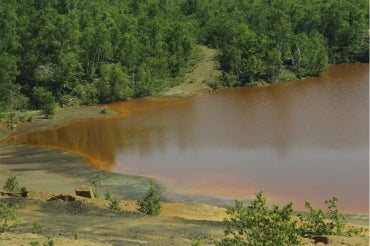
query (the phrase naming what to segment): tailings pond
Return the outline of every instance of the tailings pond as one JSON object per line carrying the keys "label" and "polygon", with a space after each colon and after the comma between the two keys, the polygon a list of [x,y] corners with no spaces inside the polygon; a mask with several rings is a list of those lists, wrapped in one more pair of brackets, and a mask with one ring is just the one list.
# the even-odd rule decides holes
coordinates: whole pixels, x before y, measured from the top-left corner
{"label": "tailings pond", "polygon": [[243,199],[252,197],[255,192],[264,191],[270,201],[286,203],[292,200],[296,209],[303,209],[305,200],[311,201],[314,206],[320,206],[324,200],[335,196],[339,198],[340,209],[347,212],[368,214],[369,192],[369,140],[368,136],[369,124],[369,64],[346,64],[333,66],[319,77],[260,87],[227,89],[200,96],[185,98],[154,98],[134,100],[108,105],[110,109],[120,112],[118,116],[72,122],[61,127],[15,137],[12,141],[23,144],[46,146],[65,150],[85,156],[94,167],[114,172],[152,177],[161,181],[166,187],[168,197],[175,199],[194,199],[198,196],[211,196],[230,199],[237,198]]}

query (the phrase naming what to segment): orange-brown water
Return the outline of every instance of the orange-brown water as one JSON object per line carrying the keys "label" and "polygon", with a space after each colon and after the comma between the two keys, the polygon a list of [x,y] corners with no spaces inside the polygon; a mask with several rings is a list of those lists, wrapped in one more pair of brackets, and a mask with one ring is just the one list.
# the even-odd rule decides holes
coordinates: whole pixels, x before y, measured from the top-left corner
{"label": "orange-brown water", "polygon": [[318,78],[306,79],[288,83],[278,83],[267,87],[227,89],[198,97],[169,99],[142,99],[108,105],[111,109],[121,112],[120,116],[74,122],[58,128],[16,137],[14,141],[25,144],[50,146],[78,153],[88,158],[95,167],[116,172],[154,177],[164,182],[169,190],[168,197],[173,192],[191,195],[208,195],[229,198],[240,198],[251,197],[255,192],[263,190],[270,200],[277,202],[293,201],[296,209],[303,208],[305,200],[312,201],[317,207],[326,199],[336,196],[340,199],[340,208],[346,212],[363,213],[368,214],[369,186],[369,151],[368,132],[369,126],[368,87],[369,73],[368,64],[335,65]]}

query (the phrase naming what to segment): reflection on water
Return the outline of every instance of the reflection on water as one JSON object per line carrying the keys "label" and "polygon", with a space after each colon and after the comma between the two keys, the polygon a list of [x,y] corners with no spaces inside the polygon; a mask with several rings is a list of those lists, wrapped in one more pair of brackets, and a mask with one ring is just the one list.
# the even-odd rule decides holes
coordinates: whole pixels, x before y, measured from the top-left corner
{"label": "reflection on water", "polygon": [[94,166],[111,171],[149,176],[160,179],[172,190],[182,193],[219,196],[231,198],[238,197],[250,197],[253,193],[262,190],[274,201],[294,201],[296,208],[303,208],[305,199],[312,201],[317,205],[334,195],[339,197],[341,207],[348,212],[368,213],[368,180],[369,176],[368,157],[368,129],[369,125],[368,104],[368,64],[335,65],[318,78],[307,79],[290,83],[280,83],[266,87],[229,89],[198,97],[169,99],[142,99],[108,105],[111,109],[121,112],[120,116],[75,122],[56,129],[20,136],[15,141],[28,144],[50,146],[72,151],[88,157]]}

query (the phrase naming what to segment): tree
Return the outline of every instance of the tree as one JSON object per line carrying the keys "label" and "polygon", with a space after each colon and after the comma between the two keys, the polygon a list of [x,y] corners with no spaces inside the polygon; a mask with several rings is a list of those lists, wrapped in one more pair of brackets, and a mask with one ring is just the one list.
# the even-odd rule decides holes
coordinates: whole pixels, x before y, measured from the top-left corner
{"label": "tree", "polygon": [[120,64],[116,63],[117,64],[102,64],[100,68],[101,78],[96,81],[96,85],[98,96],[100,102],[110,102],[126,100],[134,95],[134,92],[129,81],[128,77]]}
{"label": "tree", "polygon": [[311,76],[317,76],[328,67],[328,57],[326,49],[326,44],[324,39],[321,34],[315,31],[309,36],[304,33],[299,34],[295,36],[291,43],[292,47],[290,52],[291,58],[291,62],[293,66],[294,70],[298,77]]}
{"label": "tree", "polygon": [[263,74],[263,51],[260,50],[262,44],[259,36],[254,32],[245,24],[241,24],[232,30],[229,43],[222,47],[221,46],[221,50],[220,59],[221,69],[228,73],[234,74],[238,85],[247,85],[247,84],[261,79],[261,75]]}
{"label": "tree", "polygon": [[150,186],[148,191],[145,195],[143,199],[137,201],[137,205],[139,206],[139,211],[149,215],[155,216],[160,214],[161,210],[161,198],[159,193],[152,183],[150,183]]}

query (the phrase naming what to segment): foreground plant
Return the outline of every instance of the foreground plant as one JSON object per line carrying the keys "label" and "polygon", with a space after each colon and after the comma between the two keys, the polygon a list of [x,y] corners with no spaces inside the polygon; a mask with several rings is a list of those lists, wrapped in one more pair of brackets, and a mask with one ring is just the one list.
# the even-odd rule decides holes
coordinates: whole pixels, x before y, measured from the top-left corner
{"label": "foreground plant", "polygon": [[359,229],[347,226],[346,227],[347,222],[344,214],[339,212],[337,204],[338,200],[335,196],[330,199],[325,201],[327,208],[325,212],[320,209],[314,209],[310,203],[306,201],[305,207],[309,209],[309,213],[303,214],[297,214],[301,222],[300,230],[300,234],[304,237],[311,237],[317,235],[332,235],[345,236],[360,235],[365,231],[359,227]]}
{"label": "foreground plant", "polygon": [[229,219],[225,219],[223,223],[227,226],[224,232],[225,237],[220,241],[216,242],[217,246],[251,245],[255,246],[280,245],[300,245],[300,239],[296,222],[291,220],[293,209],[292,203],[287,204],[281,208],[275,204],[271,209],[267,207],[265,198],[262,192],[258,192],[254,200],[252,200],[249,206],[245,207],[242,201],[235,200],[235,207],[231,207],[227,209],[227,213],[230,217]]}
{"label": "foreground plant", "polygon": [[18,219],[15,212],[18,208],[18,206],[17,204],[13,204],[3,201],[0,200],[0,232],[4,232],[13,231],[18,225]]}
{"label": "foreground plant", "polygon": [[10,175],[6,181],[3,187],[3,189],[9,192],[11,192],[18,191],[19,189],[19,183],[16,176],[14,175]]}
{"label": "foreground plant", "polygon": [[121,209],[119,205],[119,201],[116,197],[113,197],[109,198],[109,209],[114,210],[112,211],[117,211],[117,212],[121,211]]}
{"label": "foreground plant", "polygon": [[[366,230],[348,226],[344,215],[339,212],[337,203],[338,199],[335,197],[325,201],[327,208],[325,212],[320,209],[314,209],[310,203],[306,201],[306,206],[309,210],[309,212],[297,215],[301,223],[297,224],[297,220],[292,219],[293,204],[289,203],[281,208],[279,206],[273,205],[271,209],[266,205],[266,199],[260,191],[252,201],[249,206],[244,206],[243,202],[235,200],[235,207],[231,207],[227,209],[228,218],[223,220],[226,227],[224,234],[224,238],[214,243],[218,246],[264,246],[287,245],[300,245],[302,237],[312,238],[315,236],[334,235],[341,236],[366,236]],[[199,245],[198,241],[192,245]]]}
{"label": "foreground plant", "polygon": [[93,185],[93,193],[95,198],[99,198],[100,195],[98,191],[98,186],[99,188],[101,184],[102,176],[100,174],[96,174],[94,177],[89,180],[89,183]]}
{"label": "foreground plant", "polygon": [[32,224],[32,228],[31,232],[34,234],[41,234],[43,233],[44,225],[37,221],[34,221]]}
{"label": "foreground plant", "polygon": [[137,201],[137,205],[139,206],[139,211],[149,215],[155,216],[160,214],[161,210],[161,198],[159,193],[152,183],[151,183],[148,191],[145,195],[143,199]]}

